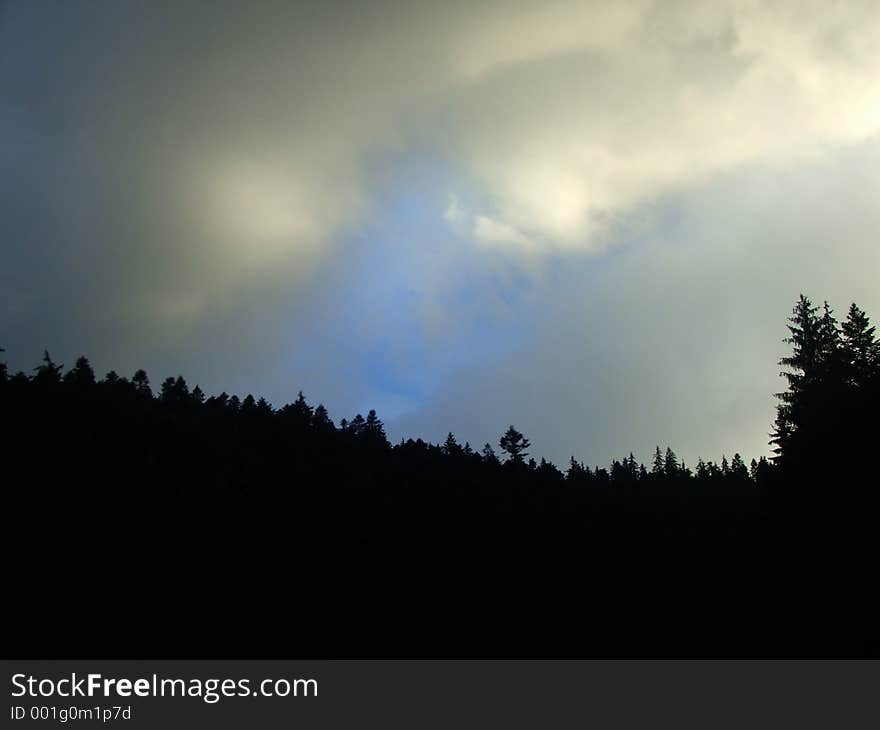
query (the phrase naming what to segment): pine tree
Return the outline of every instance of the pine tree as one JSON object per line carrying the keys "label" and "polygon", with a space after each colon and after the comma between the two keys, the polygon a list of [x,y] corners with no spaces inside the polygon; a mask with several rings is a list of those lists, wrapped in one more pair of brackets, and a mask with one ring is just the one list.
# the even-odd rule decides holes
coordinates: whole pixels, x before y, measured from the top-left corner
{"label": "pine tree", "polygon": [[205,404],[210,408],[217,410],[221,410],[227,406],[229,402],[229,395],[225,392],[221,392],[221,395],[209,397]]}
{"label": "pine tree", "polygon": [[482,455],[484,463],[493,464],[498,464],[499,461],[490,443],[486,443],[482,450]]}
{"label": "pine tree", "polygon": [[292,404],[286,406],[281,410],[296,424],[302,427],[306,427],[310,424],[313,414],[313,410],[308,404],[301,389],[297,398]]}
{"label": "pine tree", "polygon": [[455,456],[461,453],[462,449],[456,440],[452,432],[449,432],[442,448],[444,453],[448,456]]}
{"label": "pine tree", "polygon": [[138,369],[134,374],[132,378],[132,382],[134,385],[137,392],[148,397],[152,397],[152,392],[150,386],[149,379],[146,371],[142,369]]}
{"label": "pine tree", "polygon": [[766,457],[762,456],[758,461],[755,470],[753,478],[758,486],[764,486],[771,477],[771,467]]}
{"label": "pine tree", "polygon": [[651,474],[658,477],[664,473],[664,463],[663,456],[658,444],[655,448],[652,465]]}
{"label": "pine tree", "polygon": [[667,477],[671,478],[678,475],[680,468],[677,457],[673,450],[669,447],[667,447],[663,465],[663,471]]}
{"label": "pine tree", "polygon": [[94,371],[89,361],[86,357],[82,356],[77,359],[74,367],[65,374],[63,382],[82,387],[90,386],[95,384],[96,380]]}
{"label": "pine tree", "polygon": [[335,427],[329,416],[327,409],[323,404],[319,404],[314,410],[311,420],[311,425],[317,432],[324,433],[336,430]]}
{"label": "pine tree", "polygon": [[633,452],[630,452],[628,457],[624,461],[627,471],[631,480],[635,481],[638,477],[638,466],[635,458]]}
{"label": "pine tree", "polygon": [[161,391],[161,399],[164,403],[173,404],[180,404],[184,403],[189,399],[190,393],[186,382],[181,375],[176,378],[168,377],[163,381]]}
{"label": "pine tree", "polygon": [[512,424],[500,439],[499,444],[502,449],[509,455],[509,460],[515,463],[522,463],[525,457],[528,456],[528,449],[531,445],[529,440],[524,437]]}
{"label": "pine tree", "polygon": [[348,432],[355,436],[360,436],[365,424],[365,420],[359,412],[348,424]]}
{"label": "pine tree", "polygon": [[701,457],[698,460],[696,467],[696,475],[698,479],[708,479],[710,475],[710,471],[707,465]]}
{"label": "pine tree", "polygon": [[792,437],[805,420],[805,415],[810,407],[811,394],[818,390],[833,369],[839,338],[834,318],[826,301],[821,318],[817,314],[818,308],[802,293],[792,311],[788,326],[790,335],[782,341],[792,346],[792,353],[782,358],[778,363],[785,368],[780,374],[788,382],[788,390],[775,395],[780,400],[775,425],[771,440],[777,459],[781,459]]}
{"label": "pine tree", "polygon": [[371,444],[381,446],[389,446],[383,423],[378,417],[376,411],[371,409],[368,413],[368,415],[364,422],[362,430],[363,435]]}
{"label": "pine tree", "polygon": [[34,381],[42,385],[48,385],[60,383],[63,365],[57,364],[52,360],[48,350],[44,350],[43,365],[39,366],[35,369],[36,373],[34,377]]}
{"label": "pine tree", "polygon": [[739,453],[735,453],[730,466],[730,473],[733,477],[744,480],[748,478],[748,470],[740,454]]}
{"label": "pine tree", "polygon": [[571,456],[568,469],[566,473],[566,477],[569,482],[584,481],[588,476],[588,470],[583,465],[583,464],[577,461],[574,456]]}
{"label": "pine tree", "polygon": [[873,373],[880,364],[880,345],[875,336],[875,327],[871,325],[866,313],[853,302],[849,309],[847,317],[841,326],[842,343],[841,354],[848,384],[857,387],[861,387],[868,383]]}
{"label": "pine tree", "polygon": [[678,473],[680,477],[685,479],[689,479],[694,475],[690,469],[687,465],[684,459],[682,459],[679,465]]}

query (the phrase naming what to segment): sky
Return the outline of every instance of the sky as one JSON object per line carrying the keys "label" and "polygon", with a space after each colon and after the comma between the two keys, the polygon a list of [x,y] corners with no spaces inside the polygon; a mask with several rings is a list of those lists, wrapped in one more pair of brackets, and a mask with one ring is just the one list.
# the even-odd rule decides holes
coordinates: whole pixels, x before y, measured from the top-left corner
{"label": "sky", "polygon": [[11,369],[31,370],[46,350],[67,366],[84,353],[99,373],[147,368],[154,385],[177,373],[209,393],[255,393],[280,407],[302,390],[311,403],[323,402],[336,420],[376,408],[390,436],[442,441],[449,430],[478,448],[514,424],[532,440],[532,454],[564,465],[570,456],[598,465],[631,452],[648,463],[655,444],[670,445],[687,460],[768,454],[787,316],[800,291],[843,314],[852,300],[880,319],[880,135],[880,6],[871,1],[457,2],[139,2],[0,0],[0,341]]}

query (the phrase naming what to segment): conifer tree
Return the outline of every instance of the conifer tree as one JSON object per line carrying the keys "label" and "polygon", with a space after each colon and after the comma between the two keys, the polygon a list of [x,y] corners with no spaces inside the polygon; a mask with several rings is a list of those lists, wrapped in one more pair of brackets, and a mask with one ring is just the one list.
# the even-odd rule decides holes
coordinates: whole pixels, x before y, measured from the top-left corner
{"label": "conifer tree", "polygon": [[152,392],[150,386],[149,379],[146,371],[142,369],[138,369],[132,377],[132,382],[134,385],[137,392],[152,398]]}
{"label": "conifer tree", "polygon": [[371,409],[363,423],[362,434],[371,444],[379,446],[389,446],[383,423],[378,417],[376,411]]}
{"label": "conifer tree", "polygon": [[664,463],[663,456],[658,444],[655,448],[652,465],[651,474],[657,476],[664,474]]}
{"label": "conifer tree", "polygon": [[52,359],[48,351],[44,349],[43,364],[35,368],[36,373],[34,377],[34,381],[42,385],[48,385],[60,383],[63,365],[56,364]]}
{"label": "conifer tree", "polygon": [[789,336],[782,340],[793,348],[791,354],[780,359],[779,364],[786,369],[780,373],[788,383],[788,390],[775,395],[781,401],[777,408],[777,416],[771,440],[777,459],[781,459],[789,442],[801,421],[807,395],[820,382],[827,354],[828,320],[823,321],[817,314],[818,309],[805,295],[801,294],[792,311],[788,324]]}
{"label": "conifer tree", "polygon": [[710,474],[709,468],[704,460],[700,456],[697,461],[696,470],[696,475],[698,479],[705,479],[709,478]]}
{"label": "conifer tree", "polygon": [[663,471],[667,477],[673,478],[679,474],[680,466],[677,457],[671,447],[667,447],[663,464]]}
{"label": "conifer tree", "polygon": [[308,426],[311,421],[313,414],[313,410],[308,404],[301,389],[296,400],[291,404],[282,409],[287,415],[289,415],[296,424],[303,427]]}
{"label": "conifer tree", "polygon": [[84,387],[94,385],[96,381],[95,374],[89,361],[86,357],[82,356],[76,360],[75,366],[64,375],[64,382],[73,385]]}
{"label": "conifer tree", "polygon": [[327,409],[323,404],[319,404],[314,410],[311,420],[311,425],[317,432],[324,433],[335,430],[335,426],[329,416]]}
{"label": "conifer tree", "polygon": [[870,379],[873,373],[880,364],[880,345],[875,336],[875,327],[871,325],[866,313],[853,302],[849,309],[846,320],[841,324],[842,346],[842,357],[848,384],[857,387],[864,386]]}
{"label": "conifer tree", "polygon": [[485,463],[492,464],[497,464],[499,461],[491,445],[487,442],[484,446],[482,450],[482,456]]}
{"label": "conifer tree", "polygon": [[449,432],[442,448],[444,453],[448,456],[455,456],[461,453],[462,449],[456,440],[452,432]]}
{"label": "conifer tree", "polygon": [[528,454],[528,449],[531,445],[529,440],[512,425],[511,425],[500,439],[499,443],[501,447],[509,456],[509,460],[515,463],[521,463]]}
{"label": "conifer tree", "polygon": [[748,470],[740,454],[739,453],[735,453],[729,468],[730,474],[736,478],[744,480],[748,478]]}
{"label": "conifer tree", "polygon": [[365,423],[364,417],[359,413],[348,423],[348,432],[355,436],[360,436],[363,430]]}

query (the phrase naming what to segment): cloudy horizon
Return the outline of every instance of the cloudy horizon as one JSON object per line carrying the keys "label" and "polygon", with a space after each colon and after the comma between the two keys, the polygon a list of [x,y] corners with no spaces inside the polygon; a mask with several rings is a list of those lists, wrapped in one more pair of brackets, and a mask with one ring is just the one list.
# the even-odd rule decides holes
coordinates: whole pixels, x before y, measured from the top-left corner
{"label": "cloudy horizon", "polygon": [[207,392],[253,393],[281,406],[301,390],[338,420],[375,407],[394,442],[405,436],[440,442],[449,430],[478,448],[513,423],[532,440],[532,454],[563,465],[571,455],[600,466],[631,451],[647,463],[655,444],[669,445],[688,461],[767,454],[787,315],[800,291],[843,314],[852,300],[880,319],[880,207],[880,8],[869,2],[496,2],[467,3],[11,2],[0,4],[0,132],[2,247],[0,342],[11,369],[32,369],[45,348],[66,365],[85,353],[99,373],[146,368],[155,388],[165,376],[180,374]]}

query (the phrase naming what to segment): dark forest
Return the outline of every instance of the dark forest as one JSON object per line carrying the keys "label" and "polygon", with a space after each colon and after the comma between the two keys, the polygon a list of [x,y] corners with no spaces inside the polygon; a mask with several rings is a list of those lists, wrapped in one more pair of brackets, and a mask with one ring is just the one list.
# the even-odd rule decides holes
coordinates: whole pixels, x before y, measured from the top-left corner
{"label": "dark forest", "polygon": [[858,657],[879,655],[877,416],[880,411],[880,346],[867,315],[853,304],[843,318],[801,296],[790,315],[776,421],[768,426],[772,459],[731,456],[687,466],[666,446],[643,465],[630,454],[594,469],[573,458],[563,468],[529,454],[528,423],[510,426],[495,445],[461,444],[451,432],[442,445],[411,439],[391,445],[374,410],[334,424],[323,405],[312,406],[303,396],[278,409],[259,398],[205,394],[179,377],[166,379],[154,390],[144,370],[125,378],[111,371],[99,381],[85,356],[66,369],[48,354],[31,374],[0,369],[8,607],[11,655],[99,657],[650,657]]}

